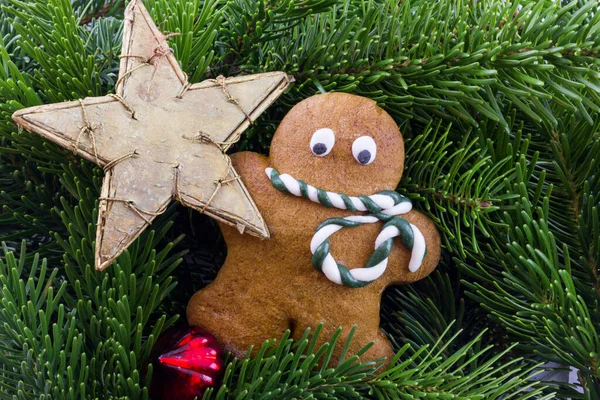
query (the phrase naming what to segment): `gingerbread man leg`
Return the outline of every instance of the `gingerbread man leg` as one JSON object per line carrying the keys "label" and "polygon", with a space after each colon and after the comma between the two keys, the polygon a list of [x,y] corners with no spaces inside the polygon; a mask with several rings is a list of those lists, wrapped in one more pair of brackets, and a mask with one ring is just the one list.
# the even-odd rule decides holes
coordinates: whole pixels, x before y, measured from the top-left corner
{"label": "gingerbread man leg", "polygon": [[[372,360],[382,358],[392,359],[393,349],[386,335],[379,328],[379,308],[363,308],[350,301],[330,301],[333,296],[316,301],[312,304],[300,305],[291,312],[293,323],[292,338],[299,339],[307,328],[315,329],[322,321],[323,325],[318,344],[320,345],[330,340],[339,326],[344,327],[337,342],[333,364],[337,364],[345,343],[352,329],[352,325],[347,324],[348,319],[356,321],[356,326],[346,358],[355,354],[369,343],[374,342],[365,355],[364,360]],[[344,315],[341,319],[336,318],[337,315]],[[366,297],[370,297],[370,294],[365,293]]]}
{"label": "gingerbread man leg", "polygon": [[[213,334],[225,348],[229,350],[237,357],[244,357],[247,350],[254,346],[255,350],[261,346],[264,341],[279,337],[290,327],[290,321],[283,312],[278,312],[271,307],[265,307],[255,298],[250,299],[245,296],[243,288],[229,287],[223,285],[213,284],[198,292],[192,297],[188,305],[187,312],[188,322],[194,326],[199,326]],[[225,287],[228,290],[220,290]]]}

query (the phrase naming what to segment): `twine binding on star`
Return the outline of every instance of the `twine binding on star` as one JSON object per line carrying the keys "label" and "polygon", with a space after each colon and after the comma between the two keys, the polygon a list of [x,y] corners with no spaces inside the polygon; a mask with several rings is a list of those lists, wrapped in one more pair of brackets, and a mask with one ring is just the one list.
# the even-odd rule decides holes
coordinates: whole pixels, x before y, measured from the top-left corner
{"label": "twine binding on star", "polygon": [[82,116],[84,121],[84,125],[81,128],[78,135],[72,150],[75,154],[79,148],[80,143],[82,135],[86,134],[90,137],[91,145],[96,164],[100,165],[99,159],[97,153],[95,135],[95,126],[91,125],[88,116],[85,106],[84,101],[81,99],[78,100],[82,112]]}
{"label": "twine binding on star", "polygon": [[108,162],[103,168],[104,171],[107,171],[111,169],[115,166],[124,161],[130,158],[134,157],[138,155],[137,150],[133,151]]}
{"label": "twine binding on star", "polygon": [[128,70],[119,77],[115,85],[117,89],[129,75],[142,68],[148,66],[153,66],[154,68],[150,80],[151,81],[154,77],[158,68],[158,64],[151,63],[156,59],[160,59],[173,52],[171,48],[164,49],[159,45],[154,48],[153,54],[151,57],[147,58],[143,56],[128,54],[122,54],[119,58],[130,58],[143,60],[138,65]]}
{"label": "twine binding on star", "polygon": [[122,198],[112,197],[99,197],[99,201],[114,202],[119,202],[124,204],[137,214],[141,218],[144,220],[147,225],[151,225],[151,221],[144,215],[148,215],[154,217],[161,215],[165,211],[165,207],[161,208],[158,212],[151,212],[140,208],[136,206],[134,201]]}
{"label": "twine binding on star", "polygon": [[136,119],[135,116],[135,110],[127,103],[123,97],[117,94],[109,94],[108,96],[115,99],[116,100],[121,103],[124,108],[131,114],[131,119]]}
{"label": "twine binding on star", "polygon": [[186,74],[186,81],[182,87],[181,91],[179,93],[175,98],[182,99],[185,94],[190,88],[193,85],[188,81],[188,77]]}
{"label": "twine binding on star", "polygon": [[[200,132],[194,137],[183,136],[183,138],[202,144],[211,144],[218,148],[221,153],[226,160],[226,168],[224,174],[218,180],[214,181],[215,188],[212,194],[204,204],[200,210],[200,212],[204,212],[209,206],[220,190],[224,185],[239,180],[240,176],[234,173],[234,177],[228,178],[232,170],[230,157],[225,152],[227,147],[235,143],[234,141],[218,141],[214,139],[209,135],[203,132]],[[227,89],[225,79],[222,75],[213,80],[220,85],[227,101],[236,105],[245,116],[251,125],[253,122],[250,117],[235,98],[230,93]],[[185,93],[183,90],[189,89],[187,82],[181,92]]]}
{"label": "twine binding on star", "polygon": [[[73,146],[72,152],[77,152],[80,148],[81,136],[87,133],[91,141],[91,145],[95,160],[97,165],[101,165],[99,158],[97,154],[97,149],[94,130],[97,128],[91,124],[85,106],[85,102],[81,99],[78,100],[82,113],[84,123]],[[137,150],[126,154],[108,162],[108,163],[103,166],[103,170],[105,171],[109,170],[121,162],[137,155]],[[131,117],[134,118],[134,112],[121,96],[113,94],[109,94],[109,97],[113,97],[118,101],[131,113]]]}
{"label": "twine binding on star", "polygon": [[224,184],[228,184],[235,181],[239,180],[240,176],[234,173],[234,176],[231,178],[227,178],[232,170],[231,167],[231,161],[230,157],[223,153],[223,156],[226,158],[227,166],[223,175],[218,180],[214,181],[215,187],[213,192],[209,198],[201,208],[200,212],[204,213],[204,211],[208,208],[210,204]]}
{"label": "twine binding on star", "polygon": [[216,141],[209,135],[205,133],[200,131],[198,134],[192,137],[183,135],[182,137],[193,142],[205,144],[212,144],[219,148],[222,153],[225,153],[225,148],[236,143],[233,141]]}
{"label": "twine binding on star", "polygon": [[227,102],[235,105],[244,115],[249,124],[253,126],[253,121],[248,113],[243,109],[237,100],[231,95],[226,86],[226,78],[220,74],[216,79],[212,79],[211,81],[216,82],[221,88],[223,93],[226,98]]}
{"label": "twine binding on star", "polygon": [[[152,66],[148,62],[144,62],[128,70],[119,77],[116,83],[115,87],[119,87],[127,77],[136,71],[147,66]],[[127,56],[130,57],[132,56]]]}

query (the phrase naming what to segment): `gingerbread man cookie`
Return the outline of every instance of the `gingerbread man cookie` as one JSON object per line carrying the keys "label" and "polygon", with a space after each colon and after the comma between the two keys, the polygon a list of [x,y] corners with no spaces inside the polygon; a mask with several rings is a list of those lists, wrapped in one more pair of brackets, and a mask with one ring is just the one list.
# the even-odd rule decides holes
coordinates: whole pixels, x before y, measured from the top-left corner
{"label": "gingerbread man cookie", "polygon": [[244,356],[250,345],[259,346],[266,340],[280,337],[289,328],[296,339],[308,328],[325,322],[322,340],[329,338],[338,326],[344,327],[342,335],[347,334],[354,324],[358,324],[349,353],[354,353],[372,340],[376,344],[362,357],[371,359],[393,356],[391,344],[379,328],[381,295],[386,286],[419,280],[434,270],[440,257],[440,239],[434,224],[421,213],[414,211],[408,199],[394,191],[401,178],[404,164],[404,146],[402,137],[393,119],[370,99],[343,93],[330,93],[311,97],[296,105],[284,118],[273,137],[269,158],[250,152],[235,153],[231,160],[261,212],[270,231],[270,239],[264,240],[239,232],[225,224],[220,224],[228,250],[227,258],[215,281],[195,294],[188,304],[187,315],[190,324],[200,326],[214,334],[221,343],[236,356]]}

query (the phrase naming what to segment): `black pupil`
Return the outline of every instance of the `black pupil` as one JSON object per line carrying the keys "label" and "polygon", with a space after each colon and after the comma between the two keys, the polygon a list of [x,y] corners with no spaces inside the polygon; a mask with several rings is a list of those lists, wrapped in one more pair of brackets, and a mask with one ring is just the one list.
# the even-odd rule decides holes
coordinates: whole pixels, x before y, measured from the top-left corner
{"label": "black pupil", "polygon": [[[323,143],[318,143],[313,146],[313,151],[316,155],[320,155],[324,154],[327,150],[327,146]],[[370,155],[369,156],[370,158]]]}
{"label": "black pupil", "polygon": [[358,162],[362,164],[366,164],[370,161],[371,157],[371,153],[367,150],[362,150],[358,155]]}

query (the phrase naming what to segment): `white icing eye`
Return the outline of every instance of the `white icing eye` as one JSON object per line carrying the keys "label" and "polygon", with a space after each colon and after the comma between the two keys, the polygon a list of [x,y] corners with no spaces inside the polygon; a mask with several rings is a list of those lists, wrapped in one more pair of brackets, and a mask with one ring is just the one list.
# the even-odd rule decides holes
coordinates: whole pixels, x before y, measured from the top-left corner
{"label": "white icing eye", "polygon": [[335,138],[334,133],[331,129],[327,128],[321,128],[314,132],[310,142],[310,147],[313,154],[320,157],[327,156],[325,155],[329,154],[333,147],[335,142]]}
{"label": "white icing eye", "polygon": [[352,153],[357,162],[363,165],[367,165],[374,161],[376,156],[377,148],[376,144],[372,137],[368,136],[362,136],[357,139],[353,142],[352,149]]}

